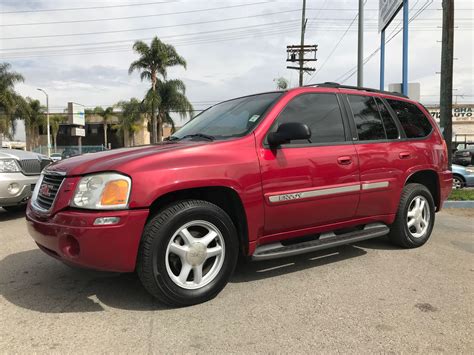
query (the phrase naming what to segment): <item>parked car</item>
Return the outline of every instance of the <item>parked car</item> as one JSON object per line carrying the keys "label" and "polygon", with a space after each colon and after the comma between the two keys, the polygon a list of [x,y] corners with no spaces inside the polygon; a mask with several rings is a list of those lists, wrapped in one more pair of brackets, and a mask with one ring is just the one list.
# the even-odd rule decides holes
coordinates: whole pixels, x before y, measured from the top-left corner
{"label": "parked car", "polygon": [[459,165],[454,165],[453,163],[452,167],[453,179],[453,188],[456,189],[460,189],[466,187],[474,187],[474,167],[466,167]]}
{"label": "parked car", "polygon": [[327,83],[313,86],[247,96],[223,102],[211,107],[193,119],[162,144],[110,151],[71,158],[52,165],[44,172],[27,211],[28,230],[40,248],[49,255],[71,264],[97,269],[124,272],[136,271],[146,289],[154,296],[171,305],[184,306],[206,301],[214,297],[224,288],[234,269],[239,253],[255,260],[265,260],[299,254],[386,235],[398,246],[415,249],[428,241],[434,225],[435,212],[439,211],[452,189],[452,173],[448,169],[446,145],[436,124],[423,106],[400,95],[369,89],[361,89]]}
{"label": "parked car", "polygon": [[52,153],[50,156],[51,160],[54,162],[61,160],[62,160],[62,154],[60,153]]}
{"label": "parked car", "polygon": [[474,147],[469,149],[458,150],[454,153],[453,158],[453,162],[454,164],[458,164],[463,166],[474,165]]}
{"label": "parked car", "polygon": [[79,150],[72,148],[66,148],[62,153],[61,155],[61,159],[66,159],[71,157],[80,155]]}
{"label": "parked car", "polygon": [[27,201],[31,196],[35,185],[38,180],[42,169],[52,162],[48,157],[36,153],[19,150],[2,148],[0,151],[0,206],[9,211],[15,211],[24,207]]}

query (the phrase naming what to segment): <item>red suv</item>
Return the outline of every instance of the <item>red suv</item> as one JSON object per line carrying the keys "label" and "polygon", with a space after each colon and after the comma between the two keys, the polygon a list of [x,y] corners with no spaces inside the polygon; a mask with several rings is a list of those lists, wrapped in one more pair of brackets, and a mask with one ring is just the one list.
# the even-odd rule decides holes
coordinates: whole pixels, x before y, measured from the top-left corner
{"label": "red suv", "polygon": [[228,282],[240,253],[255,260],[263,260],[299,254],[386,235],[397,245],[407,248],[420,247],[430,238],[435,219],[435,212],[440,210],[452,187],[452,175],[448,168],[446,145],[436,124],[423,106],[398,94],[326,83],[314,86],[247,96],[219,103],[197,116],[162,144],[109,151],[71,158],[51,165],[44,171],[27,210],[28,231],[44,252],[69,264],[96,269],[123,272],[137,272],[144,286],[152,295],[169,304],[181,306],[203,302],[216,296]]}

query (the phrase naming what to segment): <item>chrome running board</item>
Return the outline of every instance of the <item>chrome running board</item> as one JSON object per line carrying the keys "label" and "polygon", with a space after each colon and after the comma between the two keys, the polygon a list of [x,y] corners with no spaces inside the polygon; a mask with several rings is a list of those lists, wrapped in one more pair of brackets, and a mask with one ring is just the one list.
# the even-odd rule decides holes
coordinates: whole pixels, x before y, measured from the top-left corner
{"label": "chrome running board", "polygon": [[365,225],[364,229],[337,235],[332,232],[321,234],[319,238],[314,240],[297,243],[285,246],[280,242],[258,246],[252,257],[253,260],[259,261],[291,256],[339,246],[342,245],[354,243],[373,238],[379,237],[385,235],[389,232],[389,228],[385,224],[377,223]]}

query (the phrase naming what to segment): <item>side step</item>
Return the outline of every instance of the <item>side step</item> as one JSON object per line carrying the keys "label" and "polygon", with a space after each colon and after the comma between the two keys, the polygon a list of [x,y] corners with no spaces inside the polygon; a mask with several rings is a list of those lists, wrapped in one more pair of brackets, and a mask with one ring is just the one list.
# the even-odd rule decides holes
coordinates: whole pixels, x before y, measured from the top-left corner
{"label": "side step", "polygon": [[334,247],[342,245],[354,243],[365,240],[382,236],[388,234],[389,229],[385,224],[377,223],[366,225],[363,230],[353,231],[348,233],[337,235],[332,232],[322,234],[317,240],[307,241],[291,245],[285,246],[279,242],[275,243],[258,246],[252,257],[253,260],[259,261],[291,256]]}

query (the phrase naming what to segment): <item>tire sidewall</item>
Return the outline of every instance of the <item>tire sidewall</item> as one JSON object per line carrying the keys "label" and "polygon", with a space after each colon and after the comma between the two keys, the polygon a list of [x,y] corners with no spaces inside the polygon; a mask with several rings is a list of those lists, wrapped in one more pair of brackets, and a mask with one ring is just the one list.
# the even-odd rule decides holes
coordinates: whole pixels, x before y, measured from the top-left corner
{"label": "tire sidewall", "polygon": [[[413,247],[417,247],[422,245],[426,243],[430,236],[432,232],[434,226],[435,218],[435,208],[433,198],[430,192],[425,188],[420,186],[412,190],[407,197],[404,204],[402,211],[402,220],[399,222],[402,223],[402,228],[404,233],[407,240]],[[417,238],[413,236],[409,230],[407,223],[407,215],[409,207],[413,200],[416,196],[423,196],[427,200],[429,208],[430,218],[428,228],[424,236]]]}
{"label": "tire sidewall", "polygon": [[[171,218],[164,222],[157,233],[153,236],[151,265],[147,266],[153,268],[153,273],[156,284],[164,293],[172,295],[171,297],[180,303],[187,305],[200,303],[212,298],[224,288],[236,265],[238,246],[236,232],[232,222],[225,212],[216,206],[211,205],[209,206],[193,206],[182,210],[177,213]],[[217,276],[209,283],[203,287],[198,289],[185,289],[175,284],[169,276],[166,267],[166,251],[170,240],[177,230],[185,224],[197,220],[203,220],[211,223],[221,232],[225,245],[225,254],[223,264]]]}

